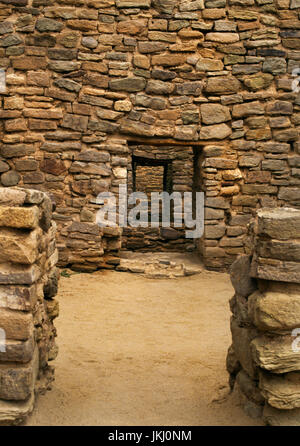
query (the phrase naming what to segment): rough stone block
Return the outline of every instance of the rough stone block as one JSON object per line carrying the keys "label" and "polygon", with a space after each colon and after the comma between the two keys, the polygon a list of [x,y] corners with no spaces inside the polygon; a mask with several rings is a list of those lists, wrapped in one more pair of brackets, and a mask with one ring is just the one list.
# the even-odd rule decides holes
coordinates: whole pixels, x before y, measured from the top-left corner
{"label": "rough stone block", "polygon": [[34,407],[34,403],[35,397],[33,392],[26,401],[10,401],[0,400],[0,423],[9,425],[14,424],[18,424],[25,420],[27,416],[31,413]]}
{"label": "rough stone block", "polygon": [[6,340],[5,344],[6,352],[0,352],[0,362],[11,362],[26,363],[32,360],[35,344],[33,337],[32,337],[25,341]]}
{"label": "rough stone block", "polygon": [[38,350],[36,347],[34,354],[33,359],[25,365],[16,364],[12,366],[11,364],[0,364],[0,380],[1,384],[0,391],[0,398],[5,400],[22,401],[30,397],[34,391],[34,387],[38,372],[39,364]]}
{"label": "rough stone block", "polygon": [[0,266],[0,284],[15,285],[13,284],[20,285],[30,285],[37,281],[41,275],[41,271],[39,267],[35,264],[27,266],[25,265],[19,265],[17,264],[13,265],[6,263],[2,263]]}
{"label": "rough stone block", "polygon": [[284,410],[277,409],[273,407],[266,403],[263,410],[263,418],[266,424],[272,426],[300,426],[300,409]]}
{"label": "rough stone block", "polygon": [[300,370],[300,352],[292,350],[292,345],[295,338],[288,336],[260,336],[251,341],[251,348],[252,356],[256,364],[261,368],[277,374],[280,374]]}
{"label": "rough stone block", "polygon": [[231,329],[234,348],[235,353],[236,357],[243,368],[251,378],[257,378],[257,368],[252,358],[250,346],[251,341],[257,336],[257,330],[252,328],[240,327],[237,322],[235,318],[231,318]]}
{"label": "rough stone block", "polygon": [[248,302],[249,310],[249,314],[256,327],[263,331],[276,332],[290,332],[299,326],[300,318],[300,302],[298,293],[288,292],[288,290],[285,292],[267,291],[264,293],[257,291],[250,296]]}
{"label": "rough stone block", "polygon": [[293,372],[282,375],[277,375],[266,372],[261,371],[259,374],[259,386],[261,390],[263,395],[266,399],[269,405],[275,408],[287,410],[288,409],[296,409],[300,407],[300,373],[296,372]]}
{"label": "rough stone block", "polygon": [[4,330],[6,339],[10,340],[23,341],[28,340],[33,334],[33,319],[31,313],[23,313],[23,312],[4,309],[0,308],[0,327]]}
{"label": "rough stone block", "polygon": [[258,226],[257,230],[259,235],[265,235],[271,238],[279,240],[283,240],[294,239],[300,238],[300,210],[295,209],[291,208],[277,208],[273,209],[262,209],[257,211],[258,221]]}
{"label": "rough stone block", "polygon": [[0,285],[0,307],[15,310],[28,311],[33,310],[35,304],[39,295],[41,297],[41,293],[39,292],[39,288],[35,285],[29,287],[21,286],[14,286]]}
{"label": "rough stone block", "polygon": [[[39,211],[36,205],[30,208],[20,207],[10,207],[0,206],[0,226],[3,227],[25,229],[32,229],[38,227],[39,217]],[[20,191],[18,196],[23,196],[24,193]],[[17,196],[19,191],[16,191]]]}
{"label": "rough stone block", "polygon": [[39,252],[38,250],[39,246],[39,241],[41,234],[41,230],[37,229],[28,233],[21,230],[15,229],[2,228],[0,231],[0,262],[8,262],[24,264],[25,265],[34,263],[37,260]]}
{"label": "rough stone block", "polygon": [[257,286],[255,281],[250,275],[251,257],[247,255],[240,255],[230,267],[230,276],[232,284],[237,294],[242,296],[247,297],[254,292]]}
{"label": "rough stone block", "polygon": [[275,259],[268,259],[254,256],[252,261],[251,268],[251,276],[255,278],[285,282],[300,283],[300,262],[295,262],[283,261]]}

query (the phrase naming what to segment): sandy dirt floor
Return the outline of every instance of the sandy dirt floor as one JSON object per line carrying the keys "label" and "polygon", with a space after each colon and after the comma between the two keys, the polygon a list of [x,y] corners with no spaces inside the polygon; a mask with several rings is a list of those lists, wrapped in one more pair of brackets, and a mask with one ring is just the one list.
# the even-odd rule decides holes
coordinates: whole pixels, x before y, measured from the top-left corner
{"label": "sandy dirt floor", "polygon": [[229,325],[230,315],[228,301],[233,292],[228,275],[204,271],[199,275],[177,279],[155,280],[128,273],[103,271],[90,274],[75,274],[68,278],[62,277],[59,291],[60,315],[56,322],[58,334],[59,355],[55,361],[56,377],[52,390],[39,397],[34,411],[26,425],[107,425],[112,426],[165,425],[257,425],[258,421],[248,418],[239,406],[235,395],[228,395],[228,377],[225,367],[226,352],[231,340]]}

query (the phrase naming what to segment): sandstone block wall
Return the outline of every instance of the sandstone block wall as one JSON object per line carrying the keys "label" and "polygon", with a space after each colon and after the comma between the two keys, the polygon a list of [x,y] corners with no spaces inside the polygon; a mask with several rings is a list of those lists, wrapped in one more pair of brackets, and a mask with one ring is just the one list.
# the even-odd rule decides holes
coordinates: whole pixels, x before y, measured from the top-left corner
{"label": "sandstone block wall", "polygon": [[96,195],[103,190],[117,191],[118,185],[126,180],[131,164],[129,142],[157,145],[166,144],[197,148],[199,160],[195,165],[202,190],[206,192],[206,231],[199,247],[208,268],[220,268],[231,264],[237,255],[245,252],[245,227],[258,208],[265,206],[299,207],[299,182],[300,156],[299,151],[300,97],[294,72],[300,65],[299,0],[72,0],[0,0],[0,67],[5,71],[7,88],[0,93],[0,179],[3,186],[19,185],[50,192],[58,205],[53,217],[58,224],[60,264],[92,269],[117,263],[121,231],[102,233],[94,224],[97,208]]}
{"label": "sandstone block wall", "polygon": [[58,314],[58,302],[53,298],[56,294],[59,275],[55,265],[58,257],[55,238],[56,224],[51,221],[52,213],[52,202],[48,196],[42,192],[17,188],[0,188],[0,321],[1,337],[0,360],[0,423],[17,423],[23,420],[26,415],[32,411],[36,394],[48,389],[53,379],[54,369],[47,363],[56,358],[57,350],[55,342],[56,332],[52,321]]}
{"label": "sandstone block wall", "polygon": [[256,220],[250,224],[249,248],[251,246],[251,254],[239,257],[231,266],[231,280],[236,292],[230,303],[233,315],[231,319],[232,345],[229,349],[227,359],[227,368],[230,374],[230,383],[239,393],[244,407],[248,414],[255,417],[263,416],[266,423],[273,425],[300,425],[300,348],[299,344],[300,322],[300,210],[286,208],[264,209],[258,211]]}

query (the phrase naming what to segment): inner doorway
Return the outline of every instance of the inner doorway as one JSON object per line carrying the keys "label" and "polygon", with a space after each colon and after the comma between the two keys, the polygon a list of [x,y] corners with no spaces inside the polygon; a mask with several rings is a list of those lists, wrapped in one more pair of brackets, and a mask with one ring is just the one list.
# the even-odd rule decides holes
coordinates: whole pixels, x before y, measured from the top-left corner
{"label": "inner doorway", "polygon": [[[192,146],[168,145],[155,145],[137,144],[133,143],[129,146],[131,157],[131,163],[129,163],[127,183],[129,193],[134,192],[143,192],[147,197],[149,205],[149,223],[151,214],[150,203],[151,193],[156,192],[166,192],[170,194],[174,192],[179,192],[183,195],[184,192],[194,193],[197,189],[197,184],[195,170],[195,156],[197,159],[198,153]],[[123,232],[123,238],[122,249],[131,251],[152,252],[174,251],[179,252],[192,252],[196,250],[196,240],[186,238],[184,225],[180,228],[174,226],[174,215],[178,210],[174,204],[173,200],[171,200],[170,215],[170,227],[163,227],[161,219],[158,227],[151,227],[150,222],[148,227],[125,228]]]}

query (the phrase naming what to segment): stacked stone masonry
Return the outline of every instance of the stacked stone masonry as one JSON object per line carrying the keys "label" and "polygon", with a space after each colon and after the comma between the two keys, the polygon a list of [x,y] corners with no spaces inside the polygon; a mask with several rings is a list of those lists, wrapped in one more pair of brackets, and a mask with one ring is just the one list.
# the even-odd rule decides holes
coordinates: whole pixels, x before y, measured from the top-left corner
{"label": "stacked stone masonry", "polygon": [[292,208],[278,208],[258,210],[257,217],[250,225],[250,235],[248,240],[249,254],[240,256],[231,266],[231,280],[236,292],[230,303],[232,314],[231,322],[232,342],[227,355],[227,368],[230,375],[230,384],[239,394],[244,408],[248,414],[254,417],[262,416],[267,424],[276,425],[300,425],[300,349],[299,345],[300,323],[300,211]]}
{"label": "stacked stone masonry", "polygon": [[39,191],[19,188],[0,188],[0,331],[1,337],[0,360],[0,424],[16,424],[22,421],[33,409],[36,394],[49,389],[54,377],[54,368],[47,363],[57,356],[57,347],[55,343],[56,332],[52,321],[58,314],[58,302],[53,298],[56,294],[59,275],[56,266],[58,255],[55,236],[56,224],[51,221],[52,213],[52,200],[44,193]]}
{"label": "stacked stone masonry", "polygon": [[237,255],[245,253],[246,225],[259,207],[299,207],[300,157],[299,133],[300,123],[300,97],[296,75],[300,66],[300,4],[299,0],[37,0],[0,0],[0,66],[6,73],[6,89],[0,92],[1,185],[34,188],[50,193],[57,206],[54,216],[58,226],[59,264],[89,270],[101,267],[114,267],[118,262],[118,252],[121,247],[121,229],[100,230],[95,223],[95,215],[98,208],[96,197],[102,191],[117,192],[119,184],[127,181],[131,165],[130,143],[171,146],[193,147],[196,154],[195,173],[199,179],[198,186],[206,195],[206,228],[204,236],[198,246],[208,268],[223,268],[231,264]]}

